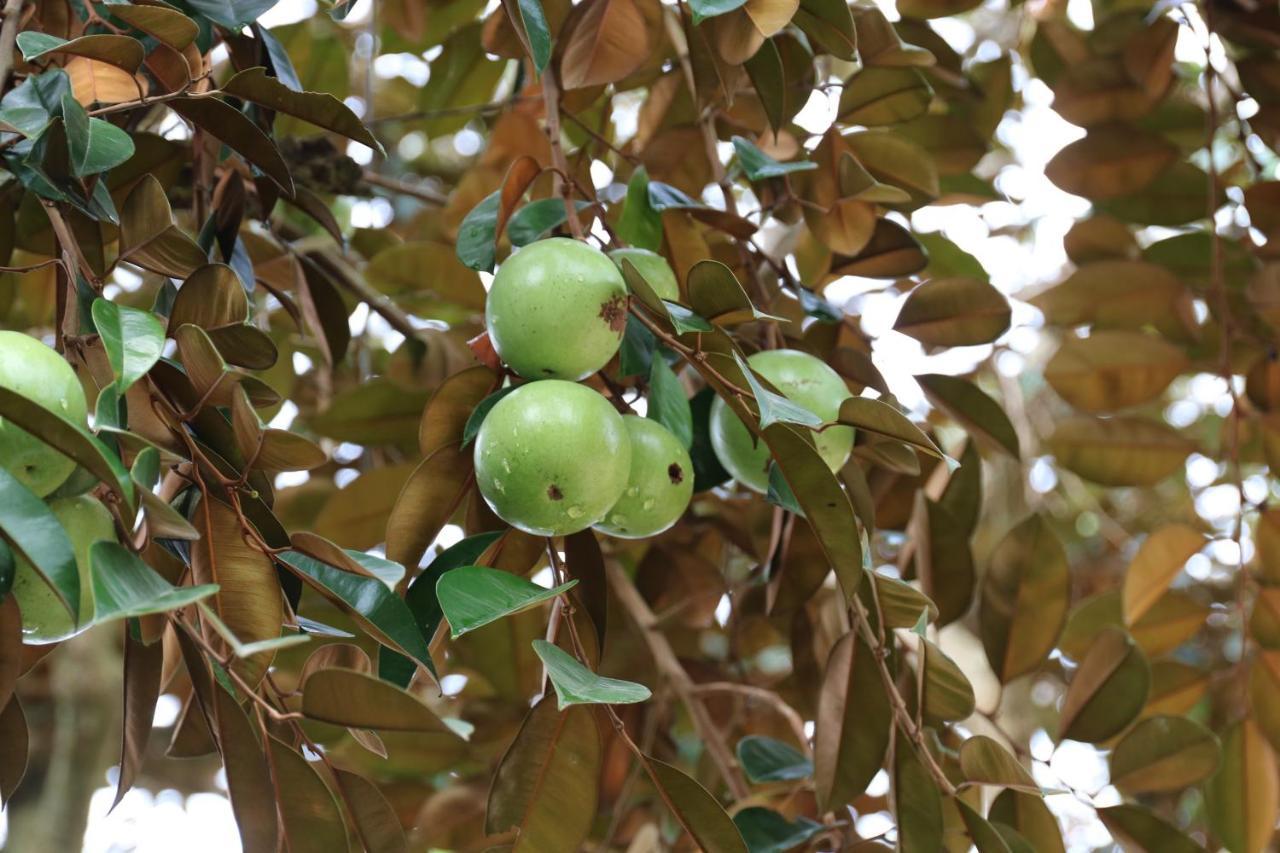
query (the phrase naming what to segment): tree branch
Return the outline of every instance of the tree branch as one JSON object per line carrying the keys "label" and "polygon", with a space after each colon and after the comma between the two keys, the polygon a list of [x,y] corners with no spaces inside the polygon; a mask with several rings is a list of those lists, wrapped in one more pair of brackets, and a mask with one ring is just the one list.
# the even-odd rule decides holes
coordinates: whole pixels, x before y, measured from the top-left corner
{"label": "tree branch", "polygon": [[557,190],[563,198],[568,223],[574,238],[580,240],[584,239],[584,233],[573,199],[571,180],[567,159],[562,148],[559,106],[559,90],[554,67],[549,65],[542,73],[542,78],[547,131],[553,164],[559,173],[555,179]]}
{"label": "tree branch", "polygon": [[624,570],[614,562],[606,561],[606,570],[609,576],[611,588],[641,632],[656,666],[687,710],[721,775],[735,799],[744,799],[750,791],[722,734],[699,697],[696,686],[682,665],[665,636],[657,629],[653,613]]}

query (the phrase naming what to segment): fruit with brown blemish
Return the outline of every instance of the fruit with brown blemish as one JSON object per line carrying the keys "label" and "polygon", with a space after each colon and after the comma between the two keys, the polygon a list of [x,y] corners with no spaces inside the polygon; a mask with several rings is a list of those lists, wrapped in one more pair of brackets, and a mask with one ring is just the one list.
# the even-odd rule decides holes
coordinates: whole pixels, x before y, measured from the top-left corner
{"label": "fruit with brown blemish", "polygon": [[662,255],[646,249],[630,247],[611,250],[608,255],[621,270],[623,260],[630,262],[660,298],[675,301],[679,301],[679,288],[676,276],[670,265]]}
{"label": "fruit with brown blemish", "polygon": [[[60,354],[33,337],[15,331],[0,331],[0,385],[83,427],[87,417],[86,399],[81,385],[73,369]],[[0,465],[37,496],[42,497],[52,492],[65,481],[75,468],[75,462],[49,446],[39,438],[0,417]]]}
{"label": "fruit with brown blemish", "polygon": [[486,301],[486,321],[491,341],[499,357],[515,372],[529,379],[581,380],[602,368],[618,351],[626,325],[627,291],[620,271],[604,253],[586,243],[564,238],[549,238],[528,245],[505,260],[495,276]]}
{"label": "fruit with brown blemish", "polygon": [[693,490],[693,469],[689,454],[674,434],[657,421],[632,415],[622,417],[631,440],[631,460],[629,478],[624,492],[605,517],[595,528],[615,537],[633,539],[649,537],[667,530],[678,520],[688,506]]}
{"label": "fruit with brown blemish", "polygon": [[[780,349],[757,352],[746,360],[754,371],[767,380],[784,396],[830,423],[837,419],[841,403],[852,395],[840,375],[824,362],[809,354],[795,350]],[[771,458],[767,447],[718,396],[711,406],[710,433],[713,449],[721,463],[739,482],[760,493],[768,491],[768,467]],[[854,430],[847,426],[830,426],[812,434],[818,451],[831,470],[838,470],[848,458],[853,446]]]}
{"label": "fruit with brown blemish", "polygon": [[540,536],[568,535],[598,523],[623,494],[631,468],[632,446],[623,418],[605,398],[587,386],[559,380],[528,382],[500,399],[487,414],[477,434],[474,451],[477,484],[484,499],[498,516],[521,531]]}

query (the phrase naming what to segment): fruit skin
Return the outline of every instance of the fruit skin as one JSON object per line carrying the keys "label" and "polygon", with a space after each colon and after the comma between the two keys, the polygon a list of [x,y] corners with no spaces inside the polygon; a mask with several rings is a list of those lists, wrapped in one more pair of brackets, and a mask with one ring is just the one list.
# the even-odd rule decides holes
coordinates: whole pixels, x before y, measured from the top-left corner
{"label": "fruit skin", "polygon": [[[815,357],[801,351],[780,349],[758,352],[747,359],[748,364],[786,397],[830,423],[836,420],[842,401],[852,395],[839,375],[829,366]],[[710,431],[713,448],[722,465],[742,484],[760,493],[768,491],[768,464],[771,457],[763,441],[757,441],[755,436],[720,397],[711,406]],[[842,467],[852,449],[855,431],[849,426],[834,426],[813,434],[816,448],[833,472]]]}
{"label": "fruit skin", "polygon": [[623,417],[631,442],[631,462],[628,482],[623,494],[600,523],[595,525],[596,529],[618,538],[635,539],[653,536],[670,528],[679,518],[687,507],[693,492],[693,467],[689,454],[681,443],[666,427],[654,420],[633,415]]}
{"label": "fruit skin", "polygon": [[92,621],[95,606],[89,552],[94,543],[105,540],[116,541],[115,528],[111,514],[101,502],[87,495],[55,499],[47,506],[65,530],[72,544],[80,581],[79,620],[78,627],[57,596],[29,562],[17,555],[16,566],[12,591],[22,616],[23,643],[34,644],[56,642],[72,636]]}
{"label": "fruit skin", "polygon": [[525,384],[498,401],[488,413],[477,435],[474,453],[477,483],[483,497],[497,515],[516,528],[537,536],[567,535],[587,528],[601,520],[623,493],[630,472],[631,444],[624,421],[605,398],[586,386],[559,380],[546,380]]}
{"label": "fruit skin", "polygon": [[564,238],[550,238],[530,244],[507,259],[497,271],[486,301],[486,322],[492,344],[503,361],[524,378],[580,380],[601,369],[618,351],[626,325],[627,291],[621,273],[605,254],[583,242]]}
{"label": "fruit skin", "polygon": [[621,271],[623,259],[629,260],[660,298],[677,302],[680,297],[678,281],[672,268],[662,255],[647,249],[629,247],[611,250],[608,254]]}
{"label": "fruit skin", "polygon": [[[74,371],[61,355],[35,338],[14,331],[0,331],[0,386],[16,392],[78,424],[84,424],[87,417],[87,406],[83,389]],[[0,418],[0,464],[37,496],[44,497],[56,489],[74,470],[75,462],[15,425]]]}

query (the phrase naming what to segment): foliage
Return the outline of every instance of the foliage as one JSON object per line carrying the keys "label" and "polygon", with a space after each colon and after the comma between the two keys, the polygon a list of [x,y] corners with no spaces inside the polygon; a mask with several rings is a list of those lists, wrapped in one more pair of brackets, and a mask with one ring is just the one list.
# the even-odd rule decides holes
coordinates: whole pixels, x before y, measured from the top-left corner
{"label": "foliage", "polygon": [[[50,340],[81,377],[91,425],[0,388],[0,415],[78,465],[54,497],[90,493],[110,508],[119,537],[88,552],[96,608],[65,649],[22,643],[14,551],[75,616],[81,581],[56,518],[20,481],[0,470],[0,793],[20,816],[38,681],[82,644],[121,650],[125,695],[117,795],[175,762],[147,750],[159,694],[182,699],[166,753],[222,764],[244,850],[303,849],[754,850],[1063,850],[1067,797],[1129,850],[1270,850],[1280,809],[1280,515],[1267,507],[1280,454],[1280,280],[1272,240],[1280,235],[1280,82],[1275,5],[1093,2],[1091,25],[1057,2],[997,9],[970,2],[900,0],[894,21],[875,5],[829,0],[425,0],[387,0],[358,18],[345,0],[293,25],[262,27],[271,0],[106,3],[6,0],[0,31],[0,294],[5,326]],[[690,446],[697,493],[680,523],[658,537],[630,542],[586,531],[549,541],[507,527],[477,494],[471,447],[485,415],[511,388],[483,325],[487,276],[518,248],[550,235],[661,251],[678,275],[679,299],[666,299],[625,259],[630,308],[621,356],[585,382],[622,411],[645,410]],[[1054,111],[1084,131],[1048,161],[1047,178],[1090,204],[1063,240],[1070,268],[1028,301],[1044,318],[1040,352],[1005,333],[1035,312],[997,287],[979,262],[917,214],[1002,201],[997,175],[1015,159],[998,129],[1034,81],[1052,90]],[[835,368],[852,393],[834,422],[857,430],[851,459],[833,473],[813,446],[823,419],[780,395],[746,365],[749,354],[782,347],[808,352]],[[717,395],[772,454],[767,495],[735,487],[713,452],[707,425]],[[917,377],[928,407],[905,407],[876,365],[900,335],[977,366]],[[1065,790],[1036,731],[1106,749],[1112,790]],[[901,303],[893,328],[872,334],[849,287]],[[1209,492],[1236,501],[1224,516],[1203,510]],[[802,108],[831,107],[817,132]],[[891,828],[864,839],[876,812]]]}

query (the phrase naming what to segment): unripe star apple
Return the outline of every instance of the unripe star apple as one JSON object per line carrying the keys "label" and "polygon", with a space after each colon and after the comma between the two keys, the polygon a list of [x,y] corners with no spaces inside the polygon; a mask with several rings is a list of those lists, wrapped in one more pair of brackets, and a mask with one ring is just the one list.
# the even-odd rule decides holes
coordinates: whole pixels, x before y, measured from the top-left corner
{"label": "unripe star apple", "polygon": [[63,527],[72,544],[80,583],[79,610],[80,617],[77,623],[55,593],[31,564],[21,557],[17,557],[12,593],[17,601],[22,618],[23,642],[33,644],[56,642],[68,638],[92,621],[95,608],[90,560],[90,548],[96,541],[115,540],[115,529],[111,514],[100,501],[87,495],[55,499],[49,503],[49,509]]}
{"label": "unripe star apple", "polygon": [[679,287],[675,273],[662,255],[646,249],[628,247],[609,251],[609,256],[621,271],[623,259],[629,261],[636,269],[660,298],[675,301],[679,301]]}
{"label": "unripe star apple", "polygon": [[633,539],[653,536],[670,528],[680,517],[688,505],[693,491],[693,469],[689,454],[677,438],[663,425],[652,419],[629,415],[623,417],[631,442],[631,461],[629,478],[624,493],[595,528],[615,537]]}
{"label": "unripe star apple", "polygon": [[618,351],[626,325],[627,291],[620,271],[604,253],[583,242],[564,238],[550,238],[528,245],[505,260],[495,276],[486,301],[486,322],[492,344],[503,361],[524,378],[580,380],[601,369]]}
{"label": "unripe star apple", "polygon": [[544,380],[525,384],[498,401],[486,416],[477,435],[474,452],[477,484],[483,497],[497,515],[516,528],[537,536],[566,535],[585,529],[601,520],[622,494],[630,471],[631,445],[622,417],[603,396],[586,386],[559,380]]}
{"label": "unripe star apple", "polygon": [[[754,371],[766,379],[787,398],[812,412],[827,422],[835,422],[842,402],[852,395],[839,375],[829,366],[817,358],[801,351],[781,349],[761,351],[746,359]],[[719,396],[711,407],[710,432],[713,448],[722,465],[741,483],[758,492],[765,493],[768,489],[768,466],[771,458],[767,447],[737,416]],[[818,452],[833,471],[841,468],[852,450],[855,430],[847,426],[833,426],[813,434]]]}
{"label": "unripe star apple", "polygon": [[[88,413],[85,395],[74,371],[61,355],[35,338],[15,331],[0,331],[0,385],[78,424],[84,424]],[[54,491],[74,470],[75,462],[50,447],[34,435],[0,418],[0,464],[33,493],[42,497]]]}

